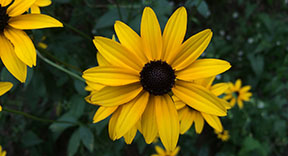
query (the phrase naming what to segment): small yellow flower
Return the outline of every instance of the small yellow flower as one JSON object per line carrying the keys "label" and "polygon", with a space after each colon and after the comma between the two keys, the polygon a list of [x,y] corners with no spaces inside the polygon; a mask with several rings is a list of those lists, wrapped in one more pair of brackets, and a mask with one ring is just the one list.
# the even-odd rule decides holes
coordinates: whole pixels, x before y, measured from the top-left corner
{"label": "small yellow flower", "polygon": [[36,0],[34,4],[30,7],[31,11],[31,13],[36,14],[40,14],[41,13],[40,8],[41,7],[45,7],[51,5],[52,1],[50,0]]}
{"label": "small yellow flower", "polygon": [[180,149],[180,147],[179,146],[175,148],[176,149],[172,151],[168,151],[163,149],[159,146],[155,146],[155,151],[156,149],[157,154],[153,154],[150,156],[175,156],[179,153]]}
{"label": "small yellow flower", "polygon": [[235,85],[232,85],[234,84],[230,82],[228,83],[229,87],[225,93],[226,94],[223,98],[223,99],[228,100],[230,100],[230,105],[233,107],[235,105],[236,101],[238,105],[241,110],[243,107],[243,101],[250,101],[250,97],[252,96],[252,93],[248,91],[251,89],[251,86],[247,85],[242,87],[241,88],[242,82],[239,78],[235,83]]}
{"label": "small yellow flower", "polygon": [[0,56],[2,61],[4,65],[11,74],[16,78],[23,83],[25,82],[27,75],[27,66],[31,67],[36,65],[36,50],[29,36],[22,30],[27,30],[47,28],[52,27],[63,27],[63,24],[57,20],[47,15],[39,14],[23,14],[34,4],[36,0],[0,0]]}
{"label": "small yellow flower", "polygon": [[0,146],[0,156],[6,156],[6,151],[3,150],[1,144]]}
{"label": "small yellow flower", "polygon": [[217,138],[222,140],[224,142],[228,141],[230,137],[229,132],[228,130],[223,130],[225,131],[220,132],[216,130],[215,129],[214,133],[217,134]]}
{"label": "small yellow flower", "polygon": [[212,37],[212,32],[208,29],[197,34],[184,41],[184,37],[186,32],[187,18],[187,13],[184,7],[177,9],[169,19],[162,34],[160,26],[156,15],[151,8],[146,7],[143,12],[141,23],[141,34],[140,36],[124,23],[117,20],[114,26],[116,33],[120,43],[110,39],[98,36],[94,38],[93,42],[98,50],[97,58],[99,66],[84,71],[83,76],[87,84],[86,90],[92,91],[86,99],[91,104],[101,105],[94,116],[94,122],[100,121],[111,115],[108,127],[110,137],[114,140],[125,137],[127,133],[132,132],[127,136],[134,136],[135,131],[135,127],[142,133],[145,139],[146,143],[151,144],[155,138],[159,136],[162,143],[168,151],[172,151],[176,148],[179,136],[179,121],[177,111],[174,103],[170,95],[172,91],[181,100],[191,104],[194,109],[215,115],[224,116],[227,114],[226,108],[220,104],[219,99],[205,88],[191,82],[195,80],[217,75],[227,70],[231,67],[229,63],[223,60],[215,59],[197,59],[204,51],[207,47]]}
{"label": "small yellow flower", "polygon": [[[204,121],[205,121],[213,128],[218,131],[222,131],[223,127],[221,122],[219,118],[219,116],[203,112],[193,109],[190,105],[185,103],[175,96],[173,96],[174,101],[176,105],[176,107],[178,111],[180,123],[180,134],[184,134],[185,132],[189,130],[193,123],[195,123],[195,129],[196,133],[200,134],[202,132],[204,125]],[[212,85],[213,80],[214,82],[215,76],[204,79],[196,80],[195,79],[194,83],[200,85],[200,86],[208,89],[212,93],[216,96],[220,96],[222,94],[227,90],[228,86],[226,83],[219,83]],[[229,103],[222,99],[218,98],[218,99],[223,106],[227,109],[231,108],[230,107]]]}

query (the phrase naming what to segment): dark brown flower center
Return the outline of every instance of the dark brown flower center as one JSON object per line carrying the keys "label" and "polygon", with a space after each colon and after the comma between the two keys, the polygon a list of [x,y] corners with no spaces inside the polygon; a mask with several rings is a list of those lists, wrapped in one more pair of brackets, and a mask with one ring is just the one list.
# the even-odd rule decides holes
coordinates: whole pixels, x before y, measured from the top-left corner
{"label": "dark brown flower center", "polygon": [[10,18],[7,13],[7,5],[6,7],[2,7],[0,3],[0,32],[3,32],[5,27],[7,26],[9,18]]}
{"label": "dark brown flower center", "polygon": [[169,65],[164,61],[160,61],[151,61],[145,65],[140,73],[140,81],[144,89],[145,90],[154,95],[162,95],[167,93],[171,91],[171,89],[175,83],[175,77],[176,79],[175,73],[171,66]]}

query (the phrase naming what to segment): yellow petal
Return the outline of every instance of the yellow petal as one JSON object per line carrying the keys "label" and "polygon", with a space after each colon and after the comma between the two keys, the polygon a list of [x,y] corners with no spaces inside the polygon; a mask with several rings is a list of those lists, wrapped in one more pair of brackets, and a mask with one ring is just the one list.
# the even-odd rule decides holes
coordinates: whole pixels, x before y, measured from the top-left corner
{"label": "yellow petal", "polygon": [[216,76],[214,76],[210,77],[201,79],[198,79],[193,82],[196,84],[198,84],[208,89],[210,89],[213,82]]}
{"label": "yellow petal", "polygon": [[116,131],[116,135],[117,139],[120,138],[126,134],[136,123],[140,118],[142,115],[145,109],[148,102],[149,97],[149,93],[145,91],[142,92],[142,93],[138,95],[135,99],[125,104],[120,106],[121,107],[122,107],[120,114],[117,120]]}
{"label": "yellow petal", "polygon": [[195,130],[197,134],[200,134],[202,132],[204,125],[204,120],[201,114],[199,113],[201,112],[196,112],[195,110],[194,114],[195,112],[195,121],[194,119],[195,125]]}
{"label": "yellow petal", "polygon": [[34,14],[40,14],[41,12],[41,11],[39,7],[40,6],[35,5],[34,3],[30,8],[31,13]]}
{"label": "yellow petal", "polygon": [[33,4],[40,6],[41,7],[45,7],[51,5],[52,1],[50,0],[35,0],[37,1]]}
{"label": "yellow petal", "polygon": [[144,64],[148,62],[148,61],[145,55],[144,54],[142,46],[142,40],[138,34],[134,31],[127,25],[124,23],[120,21],[116,21],[114,25],[115,31],[120,42],[120,43],[136,56],[137,56],[140,61],[141,59],[142,66],[144,66]]}
{"label": "yellow petal", "polygon": [[172,61],[169,61],[175,59],[176,56],[182,43],[186,33],[187,23],[187,13],[185,8],[183,7],[181,7],[177,9],[169,19],[165,27],[163,34],[163,43],[164,61],[165,59],[168,63]]}
{"label": "yellow petal", "polygon": [[107,66],[112,65],[98,52],[97,51],[97,55],[96,58],[97,56],[98,65],[101,66]]}
{"label": "yellow petal", "polygon": [[208,114],[201,112],[202,115],[207,123],[212,127],[218,131],[221,132],[223,131],[223,127],[220,120],[217,116]]}
{"label": "yellow petal", "polygon": [[181,113],[182,115],[181,114],[182,118],[180,124],[180,134],[183,134],[189,130],[192,125],[195,118],[195,114],[193,110],[192,110],[188,107],[186,107],[182,109],[179,112],[179,117]]}
{"label": "yellow petal", "polygon": [[231,66],[229,62],[223,60],[215,59],[201,59],[194,62],[194,63],[185,69],[178,72],[176,72],[177,78],[178,79],[184,80],[187,81],[192,81],[198,79],[205,78],[217,75],[222,73],[229,69]]}
{"label": "yellow petal", "polygon": [[133,127],[123,136],[125,140],[126,144],[131,144],[136,135],[137,131],[137,129],[135,126]]}
{"label": "yellow petal", "polygon": [[241,95],[241,99],[245,101],[249,101],[251,96],[252,96],[252,93],[248,92],[246,93],[242,96]]}
{"label": "yellow petal", "polygon": [[0,49],[0,53],[1,59],[3,63],[9,72],[16,78],[21,82],[24,83],[26,79],[27,73],[27,67],[16,55],[13,47],[9,40],[2,35],[0,35],[0,45],[1,43]]}
{"label": "yellow petal", "polygon": [[11,3],[13,1],[11,0],[0,0],[0,3],[2,7],[4,7]]}
{"label": "yellow petal", "polygon": [[93,118],[93,123],[96,123],[102,120],[103,120],[109,116],[114,112],[115,112],[115,111],[118,107],[119,106],[116,106],[112,107],[99,107],[96,112]]}
{"label": "yellow petal", "polygon": [[112,115],[110,119],[108,124],[108,128],[109,136],[113,141],[117,139],[116,134],[116,127],[117,121],[121,111],[121,107],[119,107]]}
{"label": "yellow petal", "polygon": [[219,116],[225,116],[227,115],[225,107],[221,104],[217,97],[208,90],[207,89],[203,87],[192,83],[180,81],[177,81],[175,87],[171,89],[175,95],[176,96],[181,100],[191,107],[201,112],[203,112]]}
{"label": "yellow petal", "polygon": [[13,86],[14,85],[10,82],[0,82],[0,96],[1,96],[11,89]]}
{"label": "yellow petal", "polygon": [[227,83],[218,83],[214,85],[213,85],[210,90],[211,90],[211,91],[214,95],[219,96],[225,92],[228,88],[228,87]]}
{"label": "yellow petal", "polygon": [[242,93],[249,91],[251,88],[251,86],[245,86],[241,88],[239,92]]}
{"label": "yellow petal", "polygon": [[7,12],[10,17],[12,17],[20,15],[27,11],[35,2],[37,0],[14,0],[14,1],[11,6],[8,7]]}
{"label": "yellow petal", "polygon": [[138,82],[140,81],[139,74],[134,71],[127,68],[123,68],[115,66],[98,66],[96,67],[90,68],[83,72],[83,76],[82,76],[84,79],[94,83],[98,83],[109,86],[120,86],[129,84],[133,83]]}
{"label": "yellow petal", "polygon": [[239,79],[237,79],[235,83],[235,90],[238,91],[240,90],[242,83],[243,82]]}
{"label": "yellow petal", "polygon": [[165,150],[160,147],[161,146],[156,145],[155,148],[156,152],[160,155],[165,155],[166,154]]}
{"label": "yellow petal", "polygon": [[166,95],[159,96],[155,96],[155,103],[156,121],[158,126],[158,130],[160,138],[167,151],[173,151],[176,147],[178,141],[179,135],[179,121],[178,116],[175,105],[169,95],[165,94]]}
{"label": "yellow petal", "polygon": [[175,60],[171,60],[171,62],[169,62],[172,66],[173,68],[177,70],[181,70],[189,66],[190,65],[202,54],[209,44],[210,41],[212,37],[212,33],[210,29],[206,29],[206,30],[200,32],[194,35],[184,42],[180,48]]}
{"label": "yellow petal", "polygon": [[175,104],[177,110],[178,110],[183,108],[187,105],[177,97],[176,96],[172,96],[172,98]]}
{"label": "yellow petal", "polygon": [[30,67],[35,66],[36,66],[36,50],[33,43],[27,34],[23,31],[18,29],[10,28],[4,30],[4,35],[11,41],[14,46],[14,49],[17,56],[21,61]]}
{"label": "yellow petal", "polygon": [[112,39],[96,36],[93,41],[100,54],[112,65],[117,66],[119,66],[135,70],[136,72],[140,72],[141,68],[142,69],[141,61],[137,60],[137,57],[132,53],[120,44],[118,42],[114,41]]}
{"label": "yellow petal", "polygon": [[104,88],[106,86],[98,83],[96,83],[89,81],[86,80],[86,84],[89,85],[86,87],[89,87],[93,90],[98,91]]}
{"label": "yellow petal", "polygon": [[146,55],[149,60],[160,60],[162,56],[162,38],[161,29],[157,18],[153,10],[149,7],[145,7],[145,8],[143,12],[141,23],[141,36],[143,40],[144,48],[143,46]]}
{"label": "yellow petal", "polygon": [[230,105],[233,107],[235,105],[236,101],[235,97],[234,99],[233,97],[230,102]]}
{"label": "yellow petal", "polygon": [[91,97],[91,101],[98,104],[99,105],[107,107],[120,105],[128,102],[132,100],[142,91],[142,86],[141,88],[140,84],[130,84],[130,85],[111,87],[112,86],[107,86],[102,89],[99,91],[94,93]]}
{"label": "yellow petal", "polygon": [[141,125],[141,133],[142,133],[147,144],[151,144],[155,139],[158,133],[157,125],[156,121],[155,104],[155,96],[151,95],[149,99],[148,105],[147,105],[145,110],[142,116]]}
{"label": "yellow petal", "polygon": [[242,100],[238,99],[237,102],[238,105],[241,110],[243,108],[243,104]]}
{"label": "yellow petal", "polygon": [[[2,110],[2,106],[0,104],[0,113]],[[1,149],[0,151],[1,153]]]}
{"label": "yellow petal", "polygon": [[63,24],[57,20],[47,15],[41,14],[25,14],[23,15],[22,15],[10,18],[8,22],[9,25],[17,29],[28,30],[34,29],[38,29],[54,27],[63,27]]}

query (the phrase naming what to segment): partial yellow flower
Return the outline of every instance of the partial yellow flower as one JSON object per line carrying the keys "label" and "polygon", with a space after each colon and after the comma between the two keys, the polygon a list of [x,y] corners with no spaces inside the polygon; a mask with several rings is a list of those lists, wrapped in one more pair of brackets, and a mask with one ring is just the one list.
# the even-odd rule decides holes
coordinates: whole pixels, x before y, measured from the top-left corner
{"label": "partial yellow flower", "polygon": [[252,86],[248,85],[242,87],[242,81],[239,79],[237,79],[235,83],[235,86],[232,82],[228,83],[229,87],[225,93],[226,94],[223,98],[223,99],[228,100],[230,100],[230,105],[233,107],[237,101],[237,103],[240,109],[244,108],[243,107],[243,101],[250,101],[250,97],[252,96],[252,93],[248,91],[252,88],[250,87]]}
{"label": "partial yellow flower", "polygon": [[217,138],[220,139],[224,142],[228,141],[230,137],[229,132],[228,130],[225,130],[221,132],[216,130],[215,129],[214,133],[217,134]]}
{"label": "partial yellow flower", "polygon": [[27,34],[22,30],[27,30],[47,28],[52,27],[63,27],[63,24],[57,20],[47,15],[39,14],[24,14],[35,2],[37,0],[0,0],[0,56],[3,63],[9,72],[16,78],[23,83],[25,82],[27,74],[27,66],[31,67],[36,65],[36,51],[32,41]]}
{"label": "partial yellow flower", "polygon": [[163,149],[159,146],[158,147],[156,144],[155,149],[157,153],[158,154],[153,154],[150,156],[177,156],[178,152],[179,154],[180,148],[179,146],[177,147],[172,151],[168,151]]}
{"label": "partial yellow flower", "polygon": [[[14,85],[10,82],[0,82],[0,96],[1,96],[10,90],[13,86]],[[0,113],[2,111],[2,107],[0,104]],[[0,155],[1,156],[1,153]]]}
{"label": "partial yellow flower", "polygon": [[51,5],[52,1],[50,0],[36,0],[34,4],[30,7],[32,15],[33,14],[40,14],[41,13],[40,8],[41,7],[45,7]]}
{"label": "partial yellow flower", "polygon": [[0,156],[6,156],[6,151],[2,149],[2,146],[0,144]]}
{"label": "partial yellow flower", "polygon": [[[175,11],[168,21],[162,34],[158,20],[152,8],[146,7],[143,12],[141,23],[141,37],[124,23],[117,20],[114,26],[116,33],[120,43],[108,38],[97,36],[93,41],[99,52],[98,59],[99,66],[84,71],[83,76],[87,83],[86,89],[92,92],[86,99],[90,104],[96,104],[101,106],[96,112],[95,117],[98,111],[104,111],[105,117],[111,116],[108,127],[110,137],[114,140],[121,138],[136,126],[144,136],[146,143],[152,143],[155,138],[159,136],[164,146],[168,151],[172,151],[176,148],[179,136],[179,122],[177,110],[170,94],[172,92],[181,100],[191,104],[191,107],[199,111],[220,116],[225,116],[228,112],[215,95],[205,88],[191,82],[195,80],[217,75],[227,70],[231,67],[229,63],[223,60],[215,59],[197,59],[204,51],[208,45],[212,37],[212,33],[210,29],[205,30],[191,37],[182,44],[186,32],[187,18],[187,13],[185,8],[181,7]],[[135,124],[140,123],[138,127]]]}
{"label": "partial yellow flower", "polygon": [[0,82],[0,96],[1,96],[10,90],[13,86],[14,85],[10,82]]}
{"label": "partial yellow flower", "polygon": [[[195,129],[196,133],[200,134],[202,132],[204,125],[204,121],[206,121],[210,126],[216,130],[221,132],[223,129],[222,123],[217,115],[215,115],[203,112],[196,110],[190,106],[190,104],[185,103],[175,96],[173,96],[174,101],[176,105],[176,107],[178,111],[180,123],[180,134],[183,134],[190,129],[194,122],[195,124]],[[226,83],[219,83],[212,85],[213,80],[214,82],[215,76],[207,78],[193,81],[196,84],[201,86],[198,87],[202,87],[207,89],[213,94],[216,96],[220,96],[222,94],[227,90],[228,86]],[[229,104],[224,100],[219,98],[216,99],[227,109],[231,108]]]}

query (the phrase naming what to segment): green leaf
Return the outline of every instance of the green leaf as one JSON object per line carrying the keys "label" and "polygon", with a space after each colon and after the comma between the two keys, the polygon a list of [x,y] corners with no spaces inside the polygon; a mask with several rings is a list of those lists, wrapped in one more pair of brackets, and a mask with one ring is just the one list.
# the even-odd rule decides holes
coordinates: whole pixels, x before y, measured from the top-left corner
{"label": "green leaf", "polygon": [[77,119],[72,115],[69,113],[67,113],[65,114],[58,119],[57,121],[63,121],[72,122],[70,123],[60,123],[54,122],[56,123],[51,124],[49,128],[54,132],[63,132],[66,128],[76,125],[71,123],[77,123]]}
{"label": "green leaf", "polygon": [[69,141],[67,150],[68,156],[72,156],[75,155],[78,150],[80,143],[80,136],[79,129],[75,130],[71,137]]}
{"label": "green leaf", "polygon": [[82,142],[87,149],[91,152],[93,152],[94,146],[94,136],[90,129],[84,126],[81,126],[79,130],[80,132],[80,137]]}

